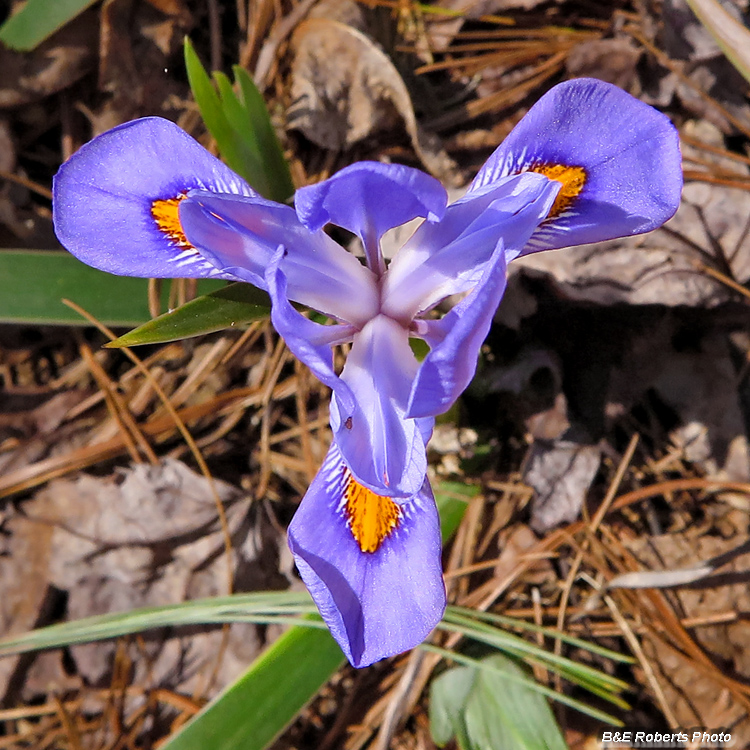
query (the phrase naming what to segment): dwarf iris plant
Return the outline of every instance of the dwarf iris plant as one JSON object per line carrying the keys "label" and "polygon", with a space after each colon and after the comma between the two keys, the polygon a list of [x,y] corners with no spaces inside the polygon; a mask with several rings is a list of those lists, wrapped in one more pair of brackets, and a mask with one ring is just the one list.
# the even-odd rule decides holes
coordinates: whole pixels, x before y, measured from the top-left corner
{"label": "dwarf iris plant", "polygon": [[[292,207],[266,200],[171,122],[154,117],[124,124],[92,140],[63,165],[54,183],[54,222],[60,242],[84,262],[111,273],[149,277],[208,277],[248,282],[270,293],[272,322],[293,353],[333,392],[330,411],[333,444],[289,527],[289,543],[300,572],[329,628],[353,666],[363,666],[418,645],[440,620],[445,604],[438,514],[427,477],[426,447],[436,415],[447,410],[471,381],[480,348],[505,289],[507,264],[519,255],[651,231],[672,216],[679,203],[682,181],[677,132],[665,116],[613,86],[596,80],[580,79],[557,85],[535,105],[480,170],[464,197],[449,206],[443,186],[427,174],[405,166],[370,162],[355,163],[321,183],[297,190]],[[424,220],[388,264],[380,251],[384,233],[417,217]],[[364,263],[331,239],[323,229],[331,223],[358,235],[364,248]],[[343,370],[334,371],[332,347],[352,343]],[[297,311],[294,301],[328,316],[330,325],[315,322]],[[464,295],[442,319],[435,314],[437,304],[450,295]],[[422,338],[430,351],[419,363],[408,339]]]}

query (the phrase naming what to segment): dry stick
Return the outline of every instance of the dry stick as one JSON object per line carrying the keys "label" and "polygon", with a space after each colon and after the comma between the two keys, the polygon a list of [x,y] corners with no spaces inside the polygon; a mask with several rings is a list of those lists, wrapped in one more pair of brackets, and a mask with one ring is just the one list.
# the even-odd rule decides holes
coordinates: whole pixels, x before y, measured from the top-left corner
{"label": "dry stick", "polygon": [[738,189],[747,191],[750,190],[750,176],[742,176],[725,173],[721,174],[710,173],[697,170],[683,169],[683,176],[685,180],[700,181],[709,184]]}
{"label": "dry stick", "polygon": [[248,327],[240,336],[221,360],[220,365],[224,366],[228,364],[242,349],[246,347],[250,349],[262,333],[262,328],[264,321],[254,321]]}
{"label": "dry stick", "polygon": [[278,48],[304,18],[318,0],[303,0],[285,16],[279,15],[281,19],[274,30],[270,33],[260,50],[254,72],[254,80],[258,88],[263,92],[269,83],[268,79]]}
{"label": "dry stick", "polygon": [[[68,473],[120,455],[124,449],[122,437],[118,436],[103,443],[82,447],[64,455],[50,457],[26,466],[0,478],[0,498],[25,491]],[[225,408],[241,408],[259,403],[260,398],[256,388],[242,388],[227,392],[207,402],[179,410],[178,415],[183,421],[191,421],[223,413]],[[166,416],[144,424],[141,428],[146,435],[157,437],[171,434],[176,427],[170,415]]]}
{"label": "dry stick", "polygon": [[79,349],[80,354],[88,366],[91,373],[98,385],[100,390],[104,395],[105,403],[111,417],[119,426],[119,434],[121,435],[127,451],[130,455],[131,459],[136,463],[141,463],[142,460],[132,435],[121,419],[116,405],[113,398],[112,391],[109,380],[103,370],[94,359],[90,349],[87,345],[83,344]]}
{"label": "dry stick", "polygon": [[311,441],[311,429],[307,414],[307,403],[309,394],[308,381],[308,368],[295,358],[295,370],[298,380],[298,387],[295,393],[295,399],[298,422],[300,429],[300,440],[303,458],[307,468],[305,472],[308,481],[312,481],[317,471],[316,462],[313,455]]}
{"label": "dry stick", "polygon": [[46,188],[36,183],[29,179],[5,170],[0,169],[0,178],[20,185],[34,192],[47,199],[52,200],[52,192]]}
{"label": "dry stick", "polygon": [[737,161],[750,166],[750,157],[716,146],[706,143],[698,139],[680,132],[680,139],[685,143],[698,149],[704,150],[730,160]]}
{"label": "dry stick", "polygon": [[374,746],[374,750],[387,750],[391,745],[391,740],[397,728],[407,704],[409,694],[419,671],[425,660],[426,652],[415,648],[409,656],[407,665],[396,687],[392,690],[387,708],[385,710]]}
{"label": "dry stick", "polygon": [[264,384],[261,402],[262,406],[260,448],[260,479],[255,494],[256,499],[260,499],[266,494],[272,471],[270,461],[270,407],[273,391],[285,362],[284,355],[286,351],[284,340],[279,337],[268,367],[268,376]]}
{"label": "dry stick", "polygon": [[[158,382],[137,356],[127,346],[120,349],[141,372],[144,377],[152,381],[154,390],[164,405],[171,419],[189,446],[192,454],[208,484],[216,506],[224,540],[227,564],[227,593],[231,595],[233,588],[233,574],[231,554],[232,548],[231,536],[223,504],[216,490],[212,476],[206,463],[198,447],[189,431]],[[100,330],[112,341],[116,338],[114,333],[77,304],[66,299],[62,299],[63,303],[70,307]]]}
{"label": "dry stick", "polygon": [[56,696],[53,700],[56,706],[58,716],[61,724],[65,732],[71,750],[82,750],[81,739],[76,727],[64,705]]}

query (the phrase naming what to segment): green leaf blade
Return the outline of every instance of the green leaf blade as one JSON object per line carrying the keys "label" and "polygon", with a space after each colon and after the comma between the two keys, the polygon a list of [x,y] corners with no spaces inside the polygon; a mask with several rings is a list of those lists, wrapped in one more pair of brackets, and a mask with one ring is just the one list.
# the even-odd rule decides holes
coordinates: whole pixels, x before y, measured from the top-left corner
{"label": "green leaf blade", "polygon": [[[1,250],[0,255],[0,321],[19,324],[84,325],[91,324],[73,310],[63,304],[62,298],[70,299],[107,326],[128,328],[142,324],[150,319],[148,307],[148,283],[146,279],[116,276],[92,268],[64,251],[17,250]],[[204,294],[219,288],[224,282],[205,280],[199,282],[199,290]],[[165,288],[164,295],[165,301],[168,293]]]}
{"label": "green leaf blade", "polygon": [[43,0],[28,0],[25,6],[18,12],[6,20],[0,28],[0,41],[10,48],[22,52],[31,51],[70,21],[96,2],[96,0]]}
{"label": "green leaf blade", "polygon": [[175,341],[217,331],[240,327],[269,316],[271,304],[268,294],[248,284],[234,283],[193,300],[176,309],[151,320],[108,344],[109,348],[116,348]]}
{"label": "green leaf blade", "polygon": [[162,746],[162,750],[195,750],[200,747],[214,750],[262,750],[270,745],[344,663],[342,652],[328,631],[296,627],[287,631],[256,659],[245,674],[230,686]]}

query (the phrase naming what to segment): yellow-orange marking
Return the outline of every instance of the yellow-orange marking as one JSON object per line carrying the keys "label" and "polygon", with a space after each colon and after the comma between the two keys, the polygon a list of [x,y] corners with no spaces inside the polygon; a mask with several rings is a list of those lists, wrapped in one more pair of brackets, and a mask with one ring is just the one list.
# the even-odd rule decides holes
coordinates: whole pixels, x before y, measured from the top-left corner
{"label": "yellow-orange marking", "polygon": [[178,206],[180,201],[186,196],[180,194],[177,198],[161,199],[153,201],[151,207],[151,214],[159,230],[177,245],[183,248],[193,249],[193,247],[188,241],[185,235],[180,222]]}
{"label": "yellow-orange marking", "polygon": [[568,209],[581,192],[587,179],[587,173],[583,167],[558,164],[542,164],[533,165],[529,171],[540,173],[552,180],[559,182],[562,186],[547,217],[548,219],[557,217]]}
{"label": "yellow-orange marking", "polygon": [[347,470],[345,478],[345,502],[344,509],[350,530],[363,552],[372,553],[378,550],[382,543],[399,525],[402,512],[400,507],[392,498],[379,495],[359,484]]}

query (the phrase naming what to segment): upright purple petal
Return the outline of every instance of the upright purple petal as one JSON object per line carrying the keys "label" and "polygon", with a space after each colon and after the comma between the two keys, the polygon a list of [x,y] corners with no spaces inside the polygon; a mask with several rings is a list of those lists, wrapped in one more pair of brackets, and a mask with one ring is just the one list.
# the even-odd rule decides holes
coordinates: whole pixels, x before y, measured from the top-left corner
{"label": "upright purple petal", "polygon": [[378,315],[356,334],[341,377],[354,395],[357,407],[351,412],[335,391],[330,410],[334,439],[347,465],[360,483],[379,494],[397,497],[410,497],[418,492],[424,481],[426,470],[425,445],[420,424],[404,416],[418,364],[408,342],[408,332],[393,320],[383,315]]}
{"label": "upright purple petal", "polygon": [[351,663],[357,668],[416,647],[441,620],[446,601],[441,569],[441,542],[438,513],[427,481],[413,498],[399,504],[386,497],[380,497],[356,484],[344,464],[336,447],[332,445],[322,467],[311,485],[289,527],[289,544],[302,577],[332,634]]}
{"label": "upright purple petal", "polygon": [[205,259],[186,239],[178,218],[178,205],[189,190],[197,189],[251,196],[256,194],[244,181],[173,123],[160,118],[146,118],[124,124],[97,137],[77,151],[59,170],[53,182],[53,217],[56,234],[63,245],[85,263],[114,274],[149,277],[214,277],[235,279],[234,274],[220,271]]}
{"label": "upright purple petal", "polygon": [[362,325],[378,311],[378,296],[375,278],[357,259],[320,230],[313,232],[301,224],[292,208],[259,197],[247,198],[193,191],[180,204],[180,219],[187,237],[214,266],[265,289],[265,272],[278,248],[286,248],[279,263],[288,284],[287,294],[290,298],[333,317]]}
{"label": "upright purple petal", "polygon": [[613,85],[594,79],[583,78],[562,83],[552,89],[537,102],[480,170],[469,191],[477,190],[515,173],[535,170],[562,182],[561,196],[549,219],[532,239],[526,252],[594,242],[650,231],[661,225],[674,214],[679,204],[682,184],[681,161],[677,131],[667,117]]}
{"label": "upright purple petal", "polygon": [[396,319],[408,322],[415,315],[431,307],[446,296],[466,291],[476,285],[499,240],[503,240],[508,260],[520,253],[531,234],[547,215],[559,190],[559,184],[539,174],[527,173],[503,178],[481,190],[475,191],[448,207],[444,218],[438,223],[421,225],[395,256],[384,279],[382,311]]}
{"label": "upright purple petal", "polygon": [[438,181],[421,171],[404,166],[365,161],[346,167],[327,180],[298,190],[295,195],[295,205],[300,221],[312,231],[320,229],[329,222],[353,232],[362,239],[370,268],[380,273],[384,270],[379,244],[380,239],[386,231],[418,217],[423,217],[430,221],[437,221],[442,217],[447,201],[446,191]]}

